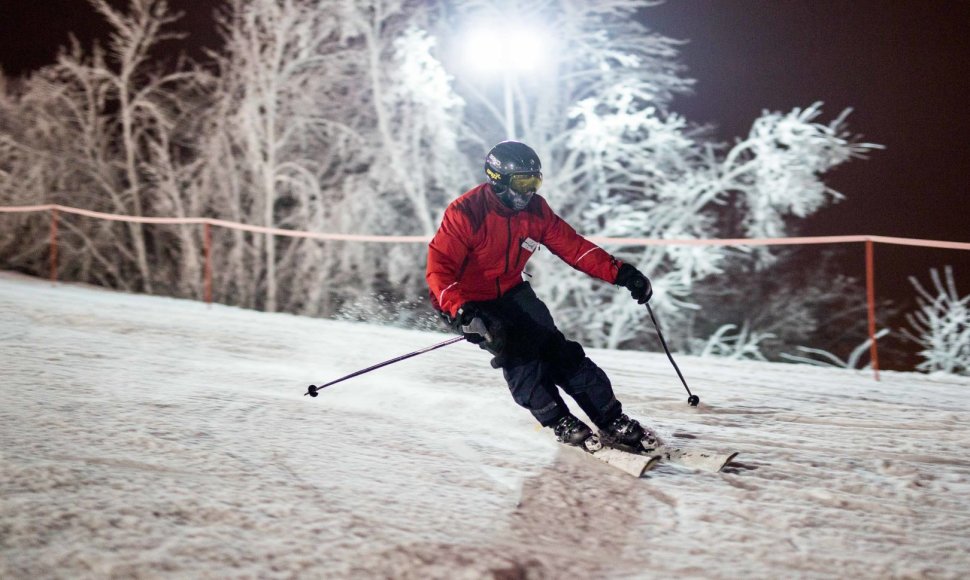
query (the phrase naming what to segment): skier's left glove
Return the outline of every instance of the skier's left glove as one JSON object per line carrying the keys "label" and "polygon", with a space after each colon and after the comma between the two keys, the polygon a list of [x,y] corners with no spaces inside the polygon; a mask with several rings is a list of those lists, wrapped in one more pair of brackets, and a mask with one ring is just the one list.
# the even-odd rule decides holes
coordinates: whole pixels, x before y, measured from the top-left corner
{"label": "skier's left glove", "polygon": [[616,286],[621,286],[626,288],[630,291],[633,298],[640,304],[644,304],[649,301],[652,296],[652,287],[649,279],[636,268],[627,263],[623,263],[619,269],[615,282]]}

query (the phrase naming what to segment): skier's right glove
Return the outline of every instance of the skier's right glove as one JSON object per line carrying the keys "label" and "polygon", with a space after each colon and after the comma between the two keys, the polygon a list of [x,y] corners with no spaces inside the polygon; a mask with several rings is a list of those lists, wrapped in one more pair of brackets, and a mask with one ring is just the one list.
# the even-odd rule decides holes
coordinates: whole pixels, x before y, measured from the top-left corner
{"label": "skier's right glove", "polygon": [[468,342],[478,344],[482,348],[496,355],[500,354],[504,350],[505,339],[504,325],[498,315],[486,313],[477,303],[469,302],[460,307],[454,320],[453,327],[457,332],[463,335]]}
{"label": "skier's right glove", "polygon": [[467,303],[460,307],[455,316],[453,326],[456,331],[464,336],[467,341],[474,344],[479,344],[491,339],[487,324],[485,322],[485,316],[481,309],[472,303]]}
{"label": "skier's right glove", "polygon": [[615,284],[626,288],[630,291],[633,298],[640,304],[644,304],[649,301],[653,294],[651,284],[648,278],[636,268],[627,263],[623,263],[620,268],[616,277]]}

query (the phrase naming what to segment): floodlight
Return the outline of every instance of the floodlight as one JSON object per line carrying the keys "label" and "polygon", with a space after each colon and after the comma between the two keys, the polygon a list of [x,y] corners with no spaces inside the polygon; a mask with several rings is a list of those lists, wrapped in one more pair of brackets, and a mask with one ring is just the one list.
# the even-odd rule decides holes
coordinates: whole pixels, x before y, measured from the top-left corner
{"label": "floodlight", "polygon": [[469,30],[463,43],[465,47],[465,61],[469,68],[483,75],[502,73],[522,73],[537,71],[546,60],[547,55],[551,52],[551,37],[544,29],[518,24],[500,24],[488,26],[481,25]]}

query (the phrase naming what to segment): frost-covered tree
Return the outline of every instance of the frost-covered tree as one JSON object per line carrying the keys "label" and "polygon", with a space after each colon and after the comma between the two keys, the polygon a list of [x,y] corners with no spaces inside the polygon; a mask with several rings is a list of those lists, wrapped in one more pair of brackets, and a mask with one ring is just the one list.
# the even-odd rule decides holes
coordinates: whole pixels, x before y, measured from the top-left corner
{"label": "frost-covered tree", "polygon": [[[358,232],[432,236],[437,226],[442,210],[461,188],[469,168],[467,160],[461,153],[464,104],[452,89],[452,79],[436,56],[437,42],[427,31],[437,17],[432,7],[419,2],[399,0],[368,0],[346,5],[348,26],[344,29],[354,46],[360,48],[361,96],[356,114],[368,167],[347,185],[352,193],[345,206],[347,219],[353,221]],[[426,250],[423,246],[396,246],[391,247],[361,246],[346,248],[347,263],[352,263],[363,278],[357,287],[365,291],[348,296],[351,303],[365,299],[368,291],[394,295],[405,302],[426,291],[423,266]]]}
{"label": "frost-covered tree", "polygon": [[970,294],[962,297],[958,293],[953,275],[952,268],[948,266],[945,270],[945,282],[935,268],[930,271],[935,293],[928,290],[914,277],[909,278],[917,293],[918,311],[905,315],[911,328],[903,330],[905,334],[922,348],[919,353],[924,360],[916,367],[920,370],[931,372],[940,372],[966,375],[970,374]]}
{"label": "frost-covered tree", "polygon": [[[5,133],[0,139],[19,151],[18,173],[35,175],[34,183],[44,186],[36,198],[110,212],[139,216],[148,215],[153,200],[159,148],[169,148],[182,112],[180,86],[195,79],[198,72],[179,65],[168,71],[156,61],[152,53],[161,42],[181,37],[171,29],[178,16],[170,12],[164,0],[132,0],[126,9],[117,9],[104,0],[91,0],[91,4],[111,28],[106,50],[97,45],[88,53],[75,41],[59,55],[57,62],[23,81],[18,97],[20,112],[29,124]],[[80,225],[64,220],[66,238],[77,237],[77,243],[65,243],[64,267],[79,269],[82,280],[90,276],[103,283],[152,292],[154,284],[151,246],[159,247],[145,227],[132,223],[116,228]]]}
{"label": "frost-covered tree", "polygon": [[[611,151],[623,151],[624,143],[642,143],[645,147],[623,157],[604,153],[605,176],[589,195],[593,200],[579,217],[586,230],[613,237],[678,238],[716,238],[728,234],[718,216],[728,204],[750,237],[784,236],[786,216],[805,217],[836,196],[819,180],[822,172],[868,150],[871,146],[854,142],[845,132],[841,117],[829,124],[815,122],[820,110],[815,106],[786,114],[768,113],[756,121],[748,138],[737,143],[722,157],[706,142],[691,137],[685,124],[670,124],[671,116],[666,123],[638,124],[633,132],[617,135],[616,142],[598,149],[588,148],[588,156]],[[729,251],[719,246],[654,247],[620,250],[621,256],[634,262],[654,280],[657,308],[676,321],[688,307],[694,281],[719,274]],[[605,346],[617,347],[636,335],[643,312],[626,301],[606,306],[609,295],[587,297],[572,300],[585,328],[596,329],[589,338]],[[654,152],[675,161],[646,177],[640,173]],[[578,130],[576,139],[583,139],[591,128],[588,124]],[[652,149],[650,134],[661,147]],[[583,295],[567,287],[574,297]],[[627,116],[617,111],[609,116]]]}
{"label": "frost-covered tree", "polygon": [[[454,190],[455,165],[463,162],[456,149],[461,102],[448,87],[449,79],[431,53],[435,42],[418,26],[426,17],[418,4],[399,1],[335,3],[304,0],[233,1],[221,21],[226,48],[216,56],[220,71],[219,99],[205,148],[211,160],[208,181],[220,188],[215,211],[229,219],[275,227],[342,233],[431,235],[446,198]],[[226,237],[229,279],[240,303],[314,314],[333,314],[341,304],[378,290],[417,285],[420,255],[415,248],[263,238],[236,233]],[[253,253],[264,256],[257,268],[266,284],[247,287],[242,280],[251,279]],[[277,278],[288,280],[284,288],[278,289]]]}
{"label": "frost-covered tree", "polygon": [[[219,83],[216,96],[220,100],[212,112],[210,138],[204,147],[209,157],[209,183],[221,184],[214,211],[229,218],[273,228],[318,229],[323,225],[325,212],[321,180],[329,156],[322,143],[338,144],[346,133],[335,119],[350,112],[346,100],[334,99],[339,88],[345,88],[340,71],[343,53],[338,20],[326,10],[324,3],[293,0],[232,0],[220,20],[225,49],[217,57]],[[265,234],[252,238],[238,233],[232,236],[228,282],[240,291],[239,302],[275,311],[279,305],[279,266],[293,257],[277,255],[281,245],[295,249],[301,247]],[[304,288],[304,284],[288,270],[289,288]],[[260,256],[258,266],[250,261],[253,254]]]}
{"label": "frost-covered tree", "polygon": [[[44,129],[30,122],[35,104],[25,92],[24,82],[5,78],[0,70],[0,205],[28,205],[42,203],[48,198],[47,193],[54,184],[55,176],[45,169],[46,165],[55,163],[56,159],[36,139],[44,134]],[[29,269],[45,257],[47,238],[34,234],[40,232],[39,221],[29,214],[6,214],[0,218],[0,265],[7,268]]]}

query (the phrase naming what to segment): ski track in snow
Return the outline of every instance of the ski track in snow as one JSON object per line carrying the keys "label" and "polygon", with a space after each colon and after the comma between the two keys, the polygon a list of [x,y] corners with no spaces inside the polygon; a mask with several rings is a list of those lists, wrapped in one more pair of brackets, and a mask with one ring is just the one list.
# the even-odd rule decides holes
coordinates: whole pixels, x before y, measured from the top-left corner
{"label": "ski track in snow", "polygon": [[123,294],[79,285],[58,285],[8,272],[0,277],[0,578],[365,577],[426,578],[690,577],[707,578],[813,578],[962,577],[970,567],[970,435],[970,378],[885,372],[877,384],[869,373],[802,366],[677,357],[702,407],[693,409],[663,354],[590,350],[591,357],[607,371],[626,410],[678,444],[742,452],[725,473],[711,474],[660,466],[639,481],[559,445],[510,399],[499,372],[489,368],[487,355],[467,343],[450,346],[328,388],[316,399],[301,396],[307,387],[445,339],[444,335],[241,310],[189,301]]}

